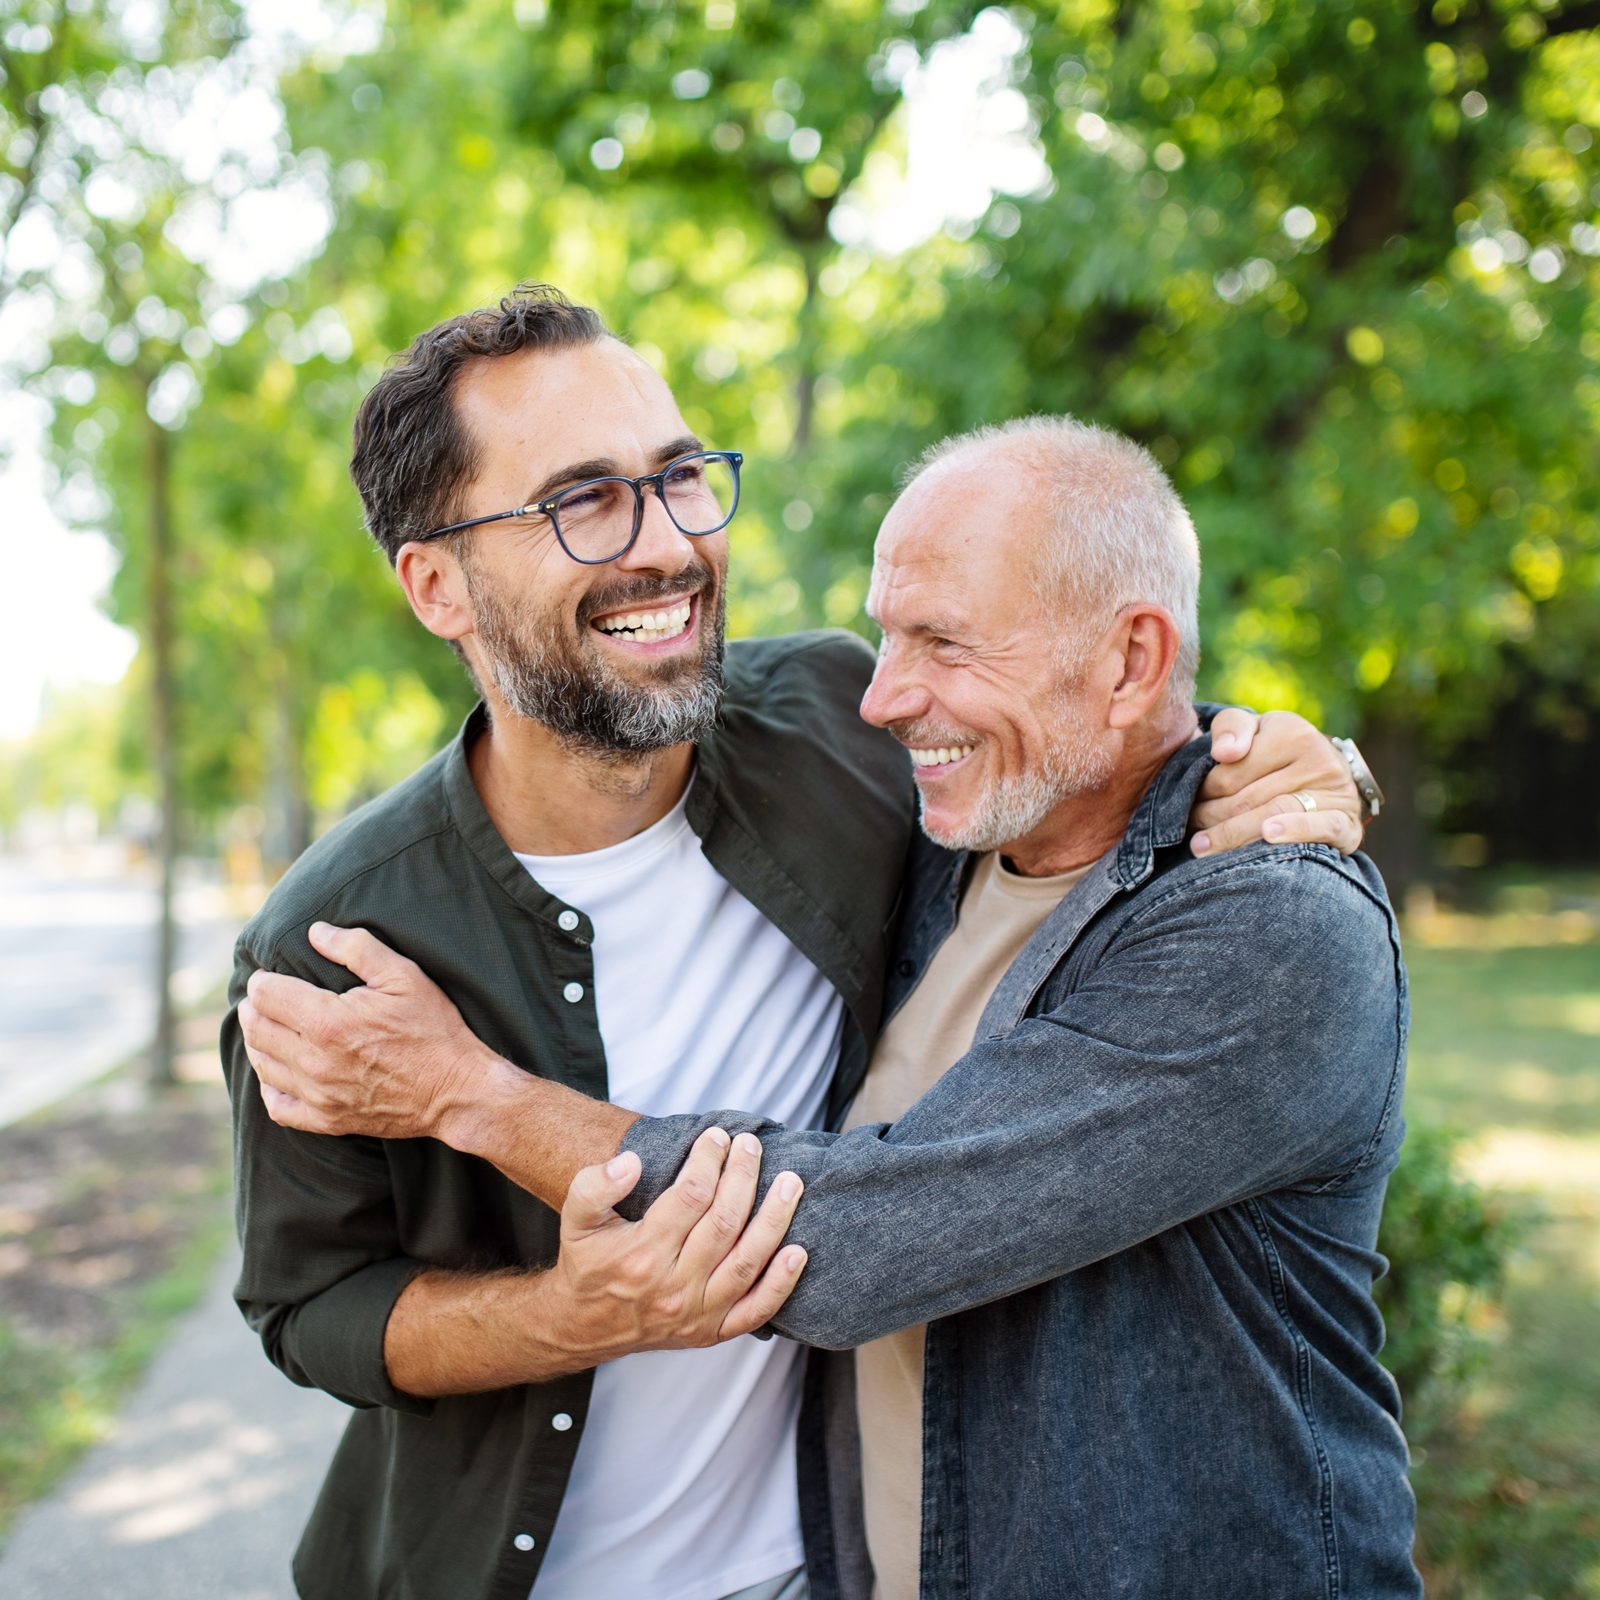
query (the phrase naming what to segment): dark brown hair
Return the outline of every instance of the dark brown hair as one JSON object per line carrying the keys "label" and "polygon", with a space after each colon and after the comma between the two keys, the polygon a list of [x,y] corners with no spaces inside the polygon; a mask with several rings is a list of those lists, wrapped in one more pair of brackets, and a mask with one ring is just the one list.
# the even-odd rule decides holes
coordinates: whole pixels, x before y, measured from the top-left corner
{"label": "dark brown hair", "polygon": [[417,337],[367,394],[356,415],[350,470],[363,504],[367,528],[393,565],[404,543],[456,518],[461,489],[478,467],[478,447],[458,418],[451,391],[459,370],[472,359],[508,355],[528,349],[558,349],[591,343],[609,334],[597,312],[568,300],[560,291],[546,284],[523,283],[494,307],[480,308],[446,320]]}

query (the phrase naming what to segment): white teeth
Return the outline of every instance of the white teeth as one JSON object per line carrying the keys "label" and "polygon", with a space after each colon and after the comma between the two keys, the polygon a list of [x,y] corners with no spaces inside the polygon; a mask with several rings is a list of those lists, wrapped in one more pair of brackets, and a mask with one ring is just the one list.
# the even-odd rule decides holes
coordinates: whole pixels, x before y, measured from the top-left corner
{"label": "white teeth", "polygon": [[639,642],[655,642],[682,633],[687,626],[692,612],[692,602],[682,602],[676,606],[656,612],[642,613],[613,614],[596,620],[594,626],[601,631],[613,634],[631,633]]}
{"label": "white teeth", "polygon": [[977,746],[968,744],[956,747],[938,747],[922,749],[911,748],[909,752],[914,765],[920,767],[930,767],[949,764],[972,754]]}

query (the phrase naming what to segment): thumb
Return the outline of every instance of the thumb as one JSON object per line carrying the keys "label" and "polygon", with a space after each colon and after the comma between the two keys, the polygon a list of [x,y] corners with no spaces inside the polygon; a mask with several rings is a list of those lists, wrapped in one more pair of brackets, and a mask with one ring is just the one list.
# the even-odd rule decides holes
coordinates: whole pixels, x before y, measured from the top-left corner
{"label": "thumb", "polygon": [[370,932],[360,928],[342,928],[318,921],[309,926],[307,937],[313,948],[327,959],[347,968],[369,988],[392,990],[408,975],[414,964],[386,945]]}
{"label": "thumb", "polygon": [[1213,757],[1217,762],[1228,763],[1244,759],[1249,753],[1259,726],[1259,719],[1255,714],[1238,707],[1226,707],[1215,716],[1210,727]]}
{"label": "thumb", "polygon": [[562,1238],[567,1239],[582,1237],[620,1222],[613,1207],[637,1185],[641,1172],[641,1162],[634,1152],[625,1152],[606,1163],[585,1167],[574,1176],[562,1209]]}

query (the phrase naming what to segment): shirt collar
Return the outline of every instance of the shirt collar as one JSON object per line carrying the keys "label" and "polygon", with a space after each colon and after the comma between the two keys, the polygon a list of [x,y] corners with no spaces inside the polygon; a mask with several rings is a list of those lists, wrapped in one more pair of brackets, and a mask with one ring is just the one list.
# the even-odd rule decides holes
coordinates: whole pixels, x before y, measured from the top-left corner
{"label": "shirt collar", "polygon": [[1180,844],[1187,833],[1189,817],[1198,789],[1213,765],[1210,735],[1203,735],[1186,741],[1169,757],[1143,795],[1128,824],[1116,854],[1115,875],[1122,888],[1131,889],[1146,880],[1154,871],[1156,850]]}

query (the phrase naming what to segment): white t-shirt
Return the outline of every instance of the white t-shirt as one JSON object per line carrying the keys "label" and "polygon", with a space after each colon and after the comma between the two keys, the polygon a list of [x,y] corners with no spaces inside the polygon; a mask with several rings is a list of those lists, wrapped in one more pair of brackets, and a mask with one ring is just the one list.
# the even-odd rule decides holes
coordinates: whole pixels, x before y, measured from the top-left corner
{"label": "white t-shirt", "polygon": [[[821,1126],[843,1019],[842,1001],[816,968],[707,862],[685,816],[687,794],[671,813],[641,834],[600,851],[556,857],[517,857],[549,893],[589,916],[594,929],[595,998],[613,1102],[650,1114],[744,1108],[796,1126]],[[597,1368],[587,1422],[545,1561],[532,1591],[536,1600],[713,1600],[802,1565],[794,1446],[804,1351],[787,1341],[743,1338],[710,1349],[635,1353]]]}

